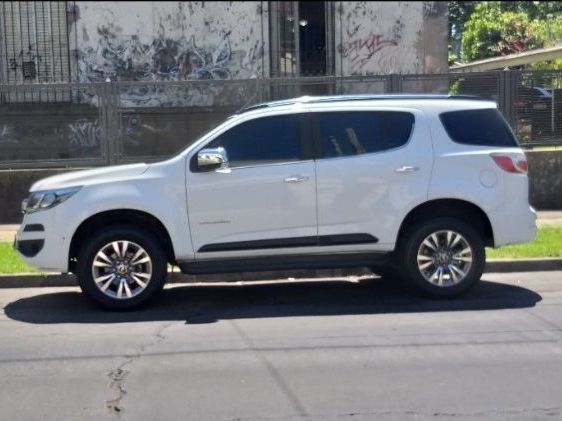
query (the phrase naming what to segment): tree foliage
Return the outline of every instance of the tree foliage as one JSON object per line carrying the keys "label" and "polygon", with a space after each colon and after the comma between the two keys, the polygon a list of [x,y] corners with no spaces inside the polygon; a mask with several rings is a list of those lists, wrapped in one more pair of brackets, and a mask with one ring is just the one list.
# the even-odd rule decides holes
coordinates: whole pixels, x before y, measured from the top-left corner
{"label": "tree foliage", "polygon": [[465,22],[469,19],[477,3],[473,1],[448,1],[449,9],[449,39],[458,38],[464,27]]}
{"label": "tree foliage", "polygon": [[[562,41],[562,2],[554,1],[502,1],[464,2],[449,2],[449,34],[451,42],[461,41],[460,56],[466,62],[550,46]],[[547,64],[543,63],[536,67],[550,67],[552,63]]]}

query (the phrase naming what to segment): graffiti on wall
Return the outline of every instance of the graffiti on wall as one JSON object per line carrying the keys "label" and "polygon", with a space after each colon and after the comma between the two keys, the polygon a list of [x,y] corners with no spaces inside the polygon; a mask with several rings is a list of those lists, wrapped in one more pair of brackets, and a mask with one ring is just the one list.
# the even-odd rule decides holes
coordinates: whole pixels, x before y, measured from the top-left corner
{"label": "graffiti on wall", "polygon": [[230,41],[230,32],[225,32],[218,43],[211,47],[204,48],[197,45],[193,35],[188,41],[183,37],[179,39],[161,38],[154,39],[152,43],[148,44],[142,43],[136,34],[125,40],[119,39],[104,28],[99,31],[100,35],[97,47],[89,47],[79,53],[79,72],[81,81],[105,81],[108,77],[112,80],[131,80],[140,81],[163,80],[206,79],[232,79],[230,67],[232,56],[232,51]]}
{"label": "graffiti on wall", "polygon": [[2,124],[0,127],[0,144],[4,143],[7,144],[11,144],[18,143],[18,140],[15,131],[14,126],[11,124]]}
{"label": "graffiti on wall", "polygon": [[100,142],[100,128],[97,120],[93,121],[84,119],[80,119],[74,122],[69,123],[67,127],[69,139],[69,148],[89,148],[98,146]]}
{"label": "graffiti on wall", "polygon": [[421,30],[423,2],[379,2],[375,3],[371,2],[342,2],[342,6],[335,11],[340,14],[341,25],[337,47],[339,55],[342,73],[346,75],[362,75],[385,74],[396,72],[401,72],[405,69],[415,66],[419,37],[418,31]]}
{"label": "graffiti on wall", "polygon": [[388,46],[397,46],[399,37],[387,38],[380,34],[369,33],[367,37],[353,39],[338,46],[338,51],[342,56],[350,61],[351,67],[353,72],[360,71],[379,51]]}

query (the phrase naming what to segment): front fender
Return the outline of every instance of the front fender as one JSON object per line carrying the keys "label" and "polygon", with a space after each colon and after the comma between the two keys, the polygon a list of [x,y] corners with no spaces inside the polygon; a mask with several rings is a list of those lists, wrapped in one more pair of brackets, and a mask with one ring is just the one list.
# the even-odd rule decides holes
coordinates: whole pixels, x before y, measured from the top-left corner
{"label": "front fender", "polygon": [[61,206],[54,209],[56,213],[53,225],[62,227],[59,246],[65,251],[64,255],[68,257],[72,238],[81,224],[88,219],[103,212],[122,210],[129,210],[138,211],[149,214],[159,220],[168,232],[172,243],[177,261],[193,259],[194,254],[191,239],[186,206],[184,185],[182,181],[175,183],[163,183],[161,178],[156,177],[99,185],[87,186]]}

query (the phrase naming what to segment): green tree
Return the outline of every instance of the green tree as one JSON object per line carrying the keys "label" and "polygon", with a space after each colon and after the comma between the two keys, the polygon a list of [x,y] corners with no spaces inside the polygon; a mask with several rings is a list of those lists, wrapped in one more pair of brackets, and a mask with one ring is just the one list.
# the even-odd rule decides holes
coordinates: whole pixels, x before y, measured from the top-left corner
{"label": "green tree", "polygon": [[452,65],[458,61],[460,55],[461,37],[464,27],[465,22],[469,19],[477,2],[471,1],[448,1],[448,8],[449,17],[448,34],[449,41],[448,46],[448,52],[449,56],[448,59],[449,65]]}
{"label": "green tree", "polygon": [[473,1],[448,1],[449,19],[449,24],[448,28],[449,40],[451,41],[454,39],[460,38],[465,23],[470,17],[477,3]]}
{"label": "green tree", "polygon": [[562,13],[562,3],[559,1],[499,1],[500,10],[503,12],[507,11],[516,12],[523,12],[527,14],[531,20],[536,19],[543,20],[554,17],[558,14]]}
{"label": "green tree", "polygon": [[[483,2],[471,2],[472,6],[465,4],[469,2],[455,2],[450,10],[450,41],[455,43],[455,37],[461,40],[460,55],[463,61],[470,61],[509,54],[553,45],[562,40],[562,2],[550,1],[485,1]],[[545,68],[560,68],[557,61],[548,63],[539,63],[534,67]]]}

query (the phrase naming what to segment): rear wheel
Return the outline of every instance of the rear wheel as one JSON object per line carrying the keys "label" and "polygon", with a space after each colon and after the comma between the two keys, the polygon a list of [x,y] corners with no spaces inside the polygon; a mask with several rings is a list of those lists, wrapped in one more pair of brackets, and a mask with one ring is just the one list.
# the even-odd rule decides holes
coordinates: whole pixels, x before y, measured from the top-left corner
{"label": "rear wheel", "polygon": [[485,263],[485,249],[480,233],[470,225],[460,220],[453,218],[437,218],[426,222],[416,224],[407,231],[401,243],[399,252],[400,266],[403,278],[409,281],[419,290],[432,297],[451,297],[459,295],[467,291],[475,285],[481,278]]}
{"label": "rear wheel", "polygon": [[128,310],[136,308],[144,304],[155,296],[162,288],[165,282],[167,273],[167,265],[166,256],[160,243],[150,234],[129,226],[114,226],[105,229],[96,234],[81,250],[78,258],[77,269],[78,282],[83,292],[99,305],[107,309],[116,310]]}

